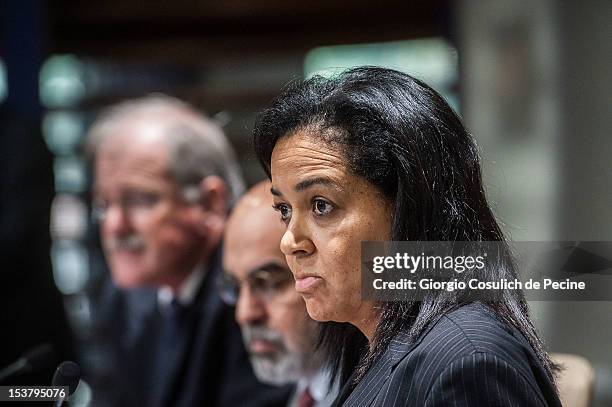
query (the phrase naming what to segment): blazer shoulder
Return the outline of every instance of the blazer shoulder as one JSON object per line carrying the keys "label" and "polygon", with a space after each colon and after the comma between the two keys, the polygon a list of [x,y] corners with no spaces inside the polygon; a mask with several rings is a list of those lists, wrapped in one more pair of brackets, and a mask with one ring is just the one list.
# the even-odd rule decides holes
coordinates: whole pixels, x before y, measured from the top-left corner
{"label": "blazer shoulder", "polygon": [[487,354],[507,362],[515,368],[528,376],[530,369],[530,352],[516,336],[521,334],[506,325],[485,305],[477,303],[473,303],[457,309],[441,317],[430,330],[426,332],[412,352],[407,355],[405,362],[411,363],[418,360],[420,366],[432,366],[442,370],[453,362],[462,358],[476,354]]}
{"label": "blazer shoulder", "polygon": [[[408,351],[400,359],[393,370],[387,387],[382,393],[381,397],[386,400],[390,394],[408,394],[413,402],[409,402],[408,405],[423,405],[430,391],[441,376],[450,377],[453,381],[455,376],[448,373],[458,371],[473,373],[485,366],[492,376],[495,370],[488,367],[498,367],[500,372],[517,372],[512,377],[519,377],[525,382],[534,385],[529,387],[537,390],[536,379],[530,365],[535,363],[528,349],[515,335],[521,335],[501,321],[486,305],[475,303],[463,306],[441,317],[422,335],[413,348],[405,347]],[[490,377],[491,383],[495,384],[495,378]],[[481,384],[485,382],[479,379]]]}
{"label": "blazer shoulder", "polygon": [[497,343],[501,341],[501,345],[505,345],[504,340],[511,340],[506,336],[511,335],[505,325],[484,305],[477,303],[473,303],[461,307],[449,313],[445,314],[432,324],[431,328],[424,332],[419,342],[419,348],[435,349],[439,347],[447,347],[456,343],[461,343],[465,346],[464,353],[469,354],[476,352],[485,352],[489,350],[488,345]]}
{"label": "blazer shoulder", "polygon": [[525,346],[526,339],[521,340],[522,335],[519,331],[503,322],[492,310],[482,303],[473,303],[460,308],[443,317],[442,326],[453,325],[457,331],[461,331],[463,338],[471,343],[473,353],[483,353],[493,355],[510,363],[524,362],[524,366],[516,366],[528,369],[527,359],[532,354]]}

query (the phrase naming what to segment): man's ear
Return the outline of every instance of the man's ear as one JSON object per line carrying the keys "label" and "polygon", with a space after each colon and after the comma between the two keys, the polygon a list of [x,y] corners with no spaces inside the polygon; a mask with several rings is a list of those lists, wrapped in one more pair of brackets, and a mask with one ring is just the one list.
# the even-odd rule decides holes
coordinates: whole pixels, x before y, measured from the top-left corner
{"label": "man's ear", "polygon": [[203,179],[199,185],[200,193],[200,199],[198,203],[203,213],[202,221],[204,224],[205,229],[216,228],[223,228],[227,212],[228,200],[227,184],[218,176],[212,175]]}

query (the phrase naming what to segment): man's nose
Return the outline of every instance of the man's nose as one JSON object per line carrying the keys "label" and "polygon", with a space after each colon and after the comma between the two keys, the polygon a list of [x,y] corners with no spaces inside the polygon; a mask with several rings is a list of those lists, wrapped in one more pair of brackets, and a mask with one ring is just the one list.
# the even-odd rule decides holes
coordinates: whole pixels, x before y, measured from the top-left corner
{"label": "man's nose", "polygon": [[125,210],[119,205],[112,205],[106,209],[102,223],[102,227],[103,233],[113,235],[120,235],[129,232],[131,229],[131,224]]}
{"label": "man's nose", "polygon": [[235,315],[237,322],[241,325],[246,325],[265,322],[267,315],[265,305],[261,299],[253,295],[248,288],[241,288],[238,300],[236,306]]}

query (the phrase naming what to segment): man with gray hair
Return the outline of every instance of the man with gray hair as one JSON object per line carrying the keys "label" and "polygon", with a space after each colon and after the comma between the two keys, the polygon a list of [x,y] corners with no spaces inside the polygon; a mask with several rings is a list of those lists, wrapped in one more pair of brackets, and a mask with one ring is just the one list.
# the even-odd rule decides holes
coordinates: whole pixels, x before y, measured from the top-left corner
{"label": "man with gray hair", "polygon": [[94,401],[112,405],[193,406],[272,405],[283,402],[287,392],[258,384],[250,369],[238,328],[232,319],[232,311],[221,302],[215,283],[221,268],[220,246],[228,209],[244,188],[233,152],[219,127],[186,104],[174,98],[158,95],[124,102],[107,109],[92,126],[88,135],[88,147],[94,159],[93,212],[99,223],[102,246],[113,281],[102,292],[99,303],[94,310],[94,323],[106,368],[93,371]]}

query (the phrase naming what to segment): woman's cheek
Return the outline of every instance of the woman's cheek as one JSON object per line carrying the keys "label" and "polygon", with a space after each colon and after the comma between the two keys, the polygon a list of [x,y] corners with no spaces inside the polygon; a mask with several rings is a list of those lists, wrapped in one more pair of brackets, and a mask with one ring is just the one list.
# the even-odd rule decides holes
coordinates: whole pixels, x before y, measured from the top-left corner
{"label": "woman's cheek", "polygon": [[350,292],[359,287],[356,287],[360,280],[359,271],[360,273],[360,258],[359,245],[354,245],[350,244],[350,241],[343,241],[342,244],[338,244],[333,248],[330,255],[333,259],[334,264],[331,270],[333,270],[336,277],[336,281],[341,285],[342,291],[346,292]]}

